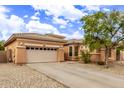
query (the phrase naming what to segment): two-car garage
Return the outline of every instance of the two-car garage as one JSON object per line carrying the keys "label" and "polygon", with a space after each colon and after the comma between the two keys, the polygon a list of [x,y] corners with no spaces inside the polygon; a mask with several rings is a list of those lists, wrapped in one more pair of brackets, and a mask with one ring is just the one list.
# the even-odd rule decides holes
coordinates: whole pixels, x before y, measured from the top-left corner
{"label": "two-car garage", "polygon": [[43,47],[26,47],[27,57],[27,63],[31,63],[42,62],[56,62],[57,60],[57,48],[53,48]]}
{"label": "two-car garage", "polygon": [[[68,41],[64,40],[65,37],[64,36],[49,34],[44,34],[44,35],[36,33],[16,33],[18,34],[13,34],[5,43],[5,51],[7,51],[12,50],[11,55],[13,56],[9,57],[8,55],[7,60],[11,59],[11,63],[12,62],[16,64],[20,64],[33,63],[43,62],[41,63],[46,62],[63,62],[64,60],[64,44]],[[8,62],[10,62],[9,60]]]}

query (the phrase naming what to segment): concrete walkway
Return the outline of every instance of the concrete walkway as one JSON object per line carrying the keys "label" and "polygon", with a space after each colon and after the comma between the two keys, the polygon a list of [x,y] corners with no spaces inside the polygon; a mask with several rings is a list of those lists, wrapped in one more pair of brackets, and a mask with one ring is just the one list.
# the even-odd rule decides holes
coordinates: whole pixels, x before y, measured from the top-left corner
{"label": "concrete walkway", "polygon": [[80,66],[78,66],[83,64],[75,63],[67,63],[63,62],[65,63],[43,63],[27,64],[27,65],[33,69],[34,69],[49,76],[50,77],[60,82],[69,87],[75,88],[79,88],[82,87],[82,88],[86,87],[91,88],[89,87],[94,88],[100,88],[98,87],[107,88],[105,87],[112,88],[117,88],[115,87],[123,88],[124,86],[124,77],[115,76],[107,74],[108,73],[103,73],[92,71],[88,69],[84,69]]}

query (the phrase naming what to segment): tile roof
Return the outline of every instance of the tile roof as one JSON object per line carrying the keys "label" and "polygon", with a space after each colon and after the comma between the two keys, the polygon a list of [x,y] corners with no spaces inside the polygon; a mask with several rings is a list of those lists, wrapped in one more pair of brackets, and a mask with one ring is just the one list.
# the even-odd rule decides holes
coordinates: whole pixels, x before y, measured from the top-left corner
{"label": "tile roof", "polygon": [[[6,45],[17,38],[31,39],[40,40],[48,41],[57,42],[65,43],[68,41],[64,40],[64,37],[65,36],[55,35],[53,35],[58,37],[55,37],[54,37],[47,34],[43,35],[44,34],[32,33],[16,33],[14,34],[6,41],[4,45],[6,46]],[[63,39],[61,39],[62,38],[63,36]],[[59,37],[60,36],[60,38]]]}
{"label": "tile roof", "polygon": [[72,40],[68,40],[67,44],[77,43],[81,43],[79,44],[83,43],[83,40],[81,39],[70,39]]}

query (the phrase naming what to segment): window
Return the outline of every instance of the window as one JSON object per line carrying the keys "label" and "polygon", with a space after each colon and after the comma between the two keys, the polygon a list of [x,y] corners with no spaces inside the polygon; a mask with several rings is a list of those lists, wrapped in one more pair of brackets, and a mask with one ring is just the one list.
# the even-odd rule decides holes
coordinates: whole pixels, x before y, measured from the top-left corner
{"label": "window", "polygon": [[40,50],[43,50],[41,47]]}
{"label": "window", "polygon": [[72,56],[72,47],[69,47],[69,56]]}
{"label": "window", "polygon": [[33,46],[32,48],[31,46],[31,50],[34,50]]}
{"label": "window", "polygon": [[78,46],[76,46],[75,49],[75,56],[78,56]]}
{"label": "window", "polygon": [[30,48],[31,47],[27,47],[25,48],[29,50]]}
{"label": "window", "polygon": [[38,50],[38,48],[35,48],[35,50]]}
{"label": "window", "polygon": [[56,50],[55,47],[53,50],[57,51]]}

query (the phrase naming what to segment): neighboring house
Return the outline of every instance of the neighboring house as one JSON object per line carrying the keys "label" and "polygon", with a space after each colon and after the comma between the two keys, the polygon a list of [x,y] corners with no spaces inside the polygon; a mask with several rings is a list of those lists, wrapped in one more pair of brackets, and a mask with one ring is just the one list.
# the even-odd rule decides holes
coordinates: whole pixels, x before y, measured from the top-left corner
{"label": "neighboring house", "polygon": [[63,47],[66,42],[67,41],[63,39],[65,38],[64,36],[48,34],[44,35],[33,33],[16,33],[18,34],[14,34],[6,41],[4,47],[5,45],[5,51],[7,51],[7,57],[8,61],[16,63],[27,63],[44,62],[53,62],[64,61],[64,52]]}
{"label": "neighboring house", "polygon": [[[7,58],[8,62],[13,62],[18,64],[21,63],[28,63],[45,62],[59,62],[69,60],[80,60],[81,55],[81,51],[89,50],[89,48],[85,45],[84,45],[82,40],[73,39],[71,40],[67,40],[63,39],[66,38],[63,36],[51,34],[47,34],[43,35],[35,33],[16,33],[18,34],[14,34],[5,42],[4,47],[5,45],[5,50],[7,53]],[[105,57],[105,53],[104,49],[99,49],[94,51],[93,52],[89,54],[91,54],[91,61],[95,62],[98,61],[104,61]],[[115,49],[111,49],[110,51],[109,58],[110,59],[114,61],[115,59],[116,61],[116,51]]]}

